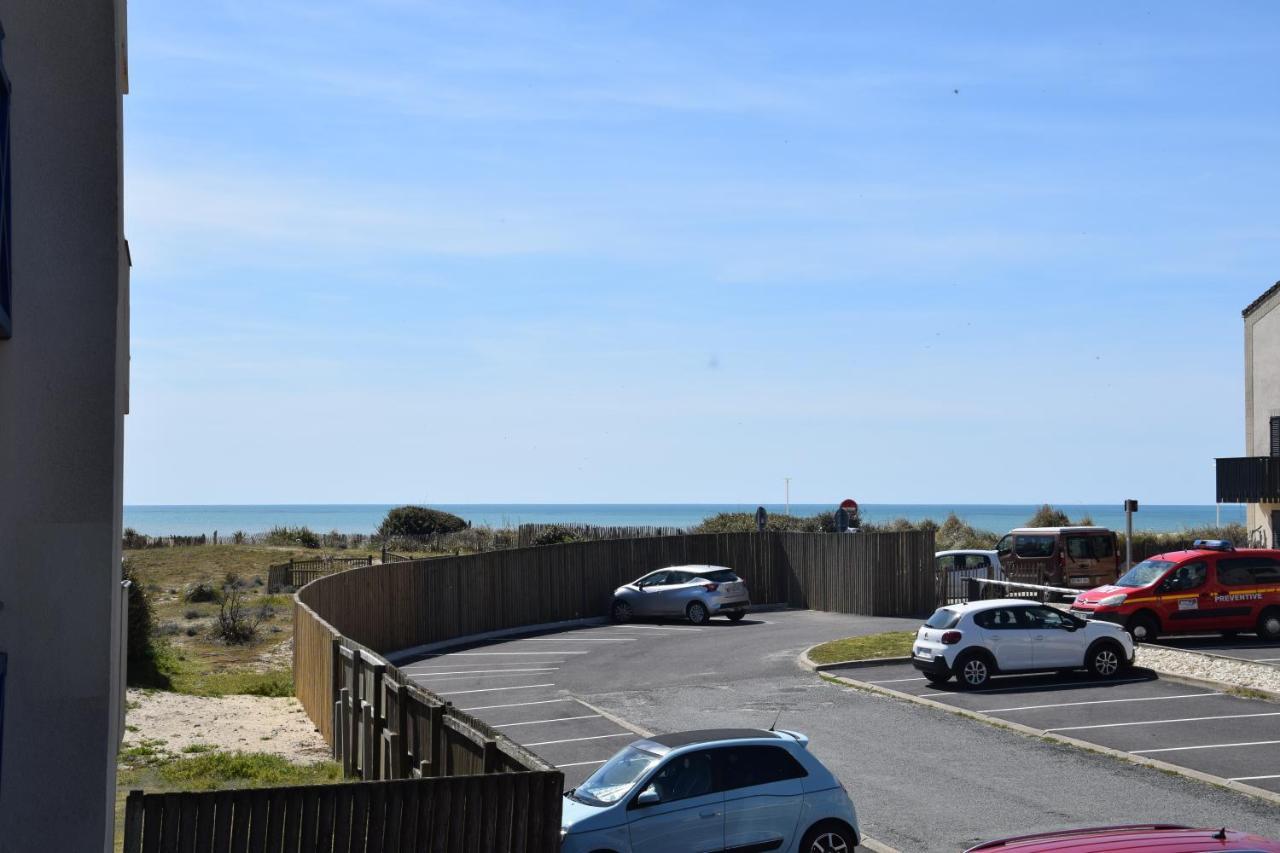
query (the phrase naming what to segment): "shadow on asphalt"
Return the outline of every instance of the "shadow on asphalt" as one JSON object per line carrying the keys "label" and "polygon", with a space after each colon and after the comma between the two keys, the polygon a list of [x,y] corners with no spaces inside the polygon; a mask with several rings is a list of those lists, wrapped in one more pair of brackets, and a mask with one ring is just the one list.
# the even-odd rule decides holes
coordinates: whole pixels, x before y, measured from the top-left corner
{"label": "shadow on asphalt", "polygon": [[1039,691],[1072,690],[1084,687],[1097,688],[1108,688],[1148,681],[1158,681],[1157,672],[1141,667],[1133,667],[1116,678],[1098,678],[1085,673],[1031,675],[1023,676],[996,676],[989,685],[977,691],[961,688],[953,680],[940,685],[930,685],[934,692],[961,695],[977,692],[988,695],[995,695],[1033,690]]}

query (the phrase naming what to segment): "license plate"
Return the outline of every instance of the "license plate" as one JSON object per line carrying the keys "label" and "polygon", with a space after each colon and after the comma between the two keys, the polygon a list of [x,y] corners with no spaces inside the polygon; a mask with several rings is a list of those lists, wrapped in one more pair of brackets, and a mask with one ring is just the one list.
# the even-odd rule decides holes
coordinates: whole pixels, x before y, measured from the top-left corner
{"label": "license plate", "polygon": [[1073,585],[1089,585],[1091,582],[1089,576],[1070,576],[1070,583]]}
{"label": "license plate", "polygon": [[933,656],[932,654],[923,650],[919,650],[915,653],[917,658],[924,660],[932,660]]}

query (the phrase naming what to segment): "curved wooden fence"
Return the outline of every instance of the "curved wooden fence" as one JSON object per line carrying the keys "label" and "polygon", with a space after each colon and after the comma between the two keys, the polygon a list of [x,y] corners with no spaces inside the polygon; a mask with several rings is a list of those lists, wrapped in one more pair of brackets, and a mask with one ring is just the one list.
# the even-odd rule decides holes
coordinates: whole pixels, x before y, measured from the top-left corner
{"label": "curved wooden fence", "polygon": [[[747,583],[754,601],[837,612],[887,616],[912,616],[930,612],[937,604],[932,533],[818,534],[769,532],[689,535],[571,543],[366,566],[318,578],[296,594],[294,666],[296,692],[309,716],[331,744],[342,745],[344,721],[334,717],[347,689],[346,701],[375,703],[375,689],[358,696],[359,686],[341,674],[344,653],[360,667],[382,666],[382,674],[426,703],[452,707],[426,691],[408,684],[381,655],[474,634],[605,615],[614,589],[648,571],[676,564],[712,564],[732,567]],[[423,759],[417,752],[408,755],[409,764]],[[506,739],[494,731],[492,739],[502,744]]]}

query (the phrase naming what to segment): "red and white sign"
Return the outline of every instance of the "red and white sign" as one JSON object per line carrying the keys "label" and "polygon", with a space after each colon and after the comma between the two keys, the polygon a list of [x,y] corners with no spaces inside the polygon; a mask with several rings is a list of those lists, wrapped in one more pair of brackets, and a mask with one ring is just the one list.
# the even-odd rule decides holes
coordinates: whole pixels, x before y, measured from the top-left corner
{"label": "red and white sign", "polygon": [[844,500],[840,503],[839,508],[852,512],[858,510],[858,505],[856,501],[850,498]]}

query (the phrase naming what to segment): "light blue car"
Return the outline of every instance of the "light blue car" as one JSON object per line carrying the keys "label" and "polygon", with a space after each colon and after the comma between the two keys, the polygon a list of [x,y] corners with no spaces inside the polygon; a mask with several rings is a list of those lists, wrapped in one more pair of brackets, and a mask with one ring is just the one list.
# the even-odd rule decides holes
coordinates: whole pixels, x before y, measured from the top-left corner
{"label": "light blue car", "polygon": [[808,738],[798,732],[746,729],[716,729],[667,734],[637,741],[622,749],[582,784],[564,795],[561,853],[703,853],[707,851],[806,853],[841,853],[852,850],[861,840],[854,806],[840,782],[807,750]]}

